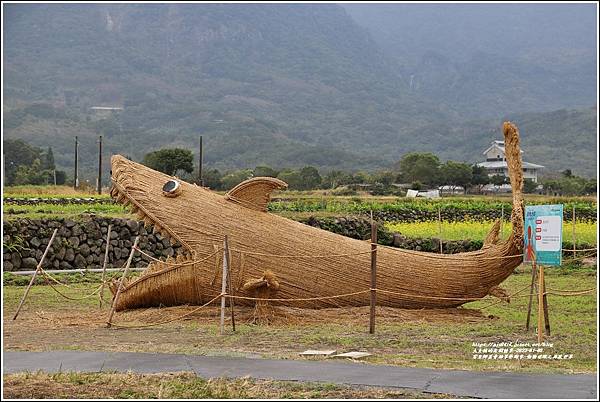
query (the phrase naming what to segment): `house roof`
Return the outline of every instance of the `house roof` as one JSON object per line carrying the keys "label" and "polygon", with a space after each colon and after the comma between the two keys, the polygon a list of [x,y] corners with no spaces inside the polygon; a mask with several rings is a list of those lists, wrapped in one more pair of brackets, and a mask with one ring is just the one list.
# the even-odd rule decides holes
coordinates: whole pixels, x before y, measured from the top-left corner
{"label": "house roof", "polygon": [[[505,146],[504,141],[496,140],[495,139],[492,143],[492,145],[487,148],[483,153],[485,155],[493,148],[495,147],[499,149],[502,153],[504,156],[505,152]],[[519,152],[523,153],[523,149]]]}
{"label": "house roof", "polygon": [[[508,168],[507,163],[506,161],[492,161],[488,162],[483,162],[477,163],[477,165],[486,168]],[[522,162],[523,168],[544,168],[544,166],[527,162]]]}

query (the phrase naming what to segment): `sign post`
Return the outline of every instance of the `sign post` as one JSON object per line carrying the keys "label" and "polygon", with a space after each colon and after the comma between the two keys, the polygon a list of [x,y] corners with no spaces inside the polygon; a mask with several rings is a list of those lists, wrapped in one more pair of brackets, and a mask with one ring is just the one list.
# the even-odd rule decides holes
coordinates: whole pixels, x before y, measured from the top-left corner
{"label": "sign post", "polygon": [[[541,342],[543,333],[541,317],[543,313],[546,333],[550,335],[550,328],[547,299],[545,291],[545,283],[543,265],[560,266],[562,261],[562,232],[563,204],[559,205],[543,205],[525,206],[524,262],[532,262],[532,283],[529,294],[533,293],[536,272],[538,268],[538,341]],[[531,295],[527,318],[527,328],[530,320],[531,308]]]}

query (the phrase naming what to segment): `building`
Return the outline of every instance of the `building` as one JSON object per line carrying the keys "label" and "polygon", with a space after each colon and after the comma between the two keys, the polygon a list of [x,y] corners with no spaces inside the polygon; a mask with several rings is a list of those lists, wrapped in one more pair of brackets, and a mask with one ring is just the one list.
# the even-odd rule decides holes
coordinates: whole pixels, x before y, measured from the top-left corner
{"label": "building", "polygon": [[[477,163],[477,165],[485,168],[490,176],[500,175],[509,178],[505,152],[504,141],[495,140],[483,153],[487,160],[484,162]],[[544,166],[528,162],[523,161],[523,173],[524,179],[530,179],[537,183],[538,181],[538,170],[544,168]]]}

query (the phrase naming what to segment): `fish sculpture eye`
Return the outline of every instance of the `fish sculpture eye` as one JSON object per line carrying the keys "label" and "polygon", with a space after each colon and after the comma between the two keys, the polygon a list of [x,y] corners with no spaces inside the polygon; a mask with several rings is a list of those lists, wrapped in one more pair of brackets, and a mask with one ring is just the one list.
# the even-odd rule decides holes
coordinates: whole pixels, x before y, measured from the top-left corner
{"label": "fish sculpture eye", "polygon": [[176,180],[169,180],[163,185],[162,189],[163,195],[167,196],[168,197],[174,197],[178,196],[181,192],[181,187],[180,183]]}

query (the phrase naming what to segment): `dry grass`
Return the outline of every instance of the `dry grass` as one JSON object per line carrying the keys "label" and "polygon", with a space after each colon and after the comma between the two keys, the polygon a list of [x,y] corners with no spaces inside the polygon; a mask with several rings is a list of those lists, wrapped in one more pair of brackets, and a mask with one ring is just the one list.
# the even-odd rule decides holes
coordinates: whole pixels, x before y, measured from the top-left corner
{"label": "dry grass", "polygon": [[[24,286],[4,286],[4,350],[90,350],[176,353],[225,356],[259,356],[267,358],[300,359],[299,352],[308,349],[328,349],[340,351],[363,350],[373,353],[366,363],[438,368],[528,372],[572,373],[596,371],[597,339],[596,317],[597,303],[595,294],[575,297],[549,296],[552,335],[547,339],[555,344],[554,353],[573,353],[573,360],[524,362],[521,366],[518,362],[472,360],[471,342],[512,341],[536,342],[535,331],[524,332],[524,325],[528,299],[522,297],[511,300],[510,304],[500,303],[483,310],[478,309],[497,300],[493,299],[467,304],[464,308],[435,310],[408,310],[378,307],[375,335],[368,335],[368,307],[336,308],[316,310],[277,306],[270,326],[252,325],[253,308],[235,305],[237,332],[232,333],[230,322],[226,321],[226,335],[218,336],[219,309],[215,305],[201,310],[180,321],[142,329],[110,329],[105,327],[108,308],[98,309],[97,298],[74,302],[61,299],[47,286],[34,286],[18,320],[10,320],[24,290]],[[193,310],[191,306],[143,309],[117,312],[114,322],[130,325],[153,323],[180,316]],[[564,274],[563,270],[547,269],[547,287],[554,289],[586,289],[596,287],[595,271]],[[529,285],[530,273],[524,272],[510,277],[502,286],[510,293]],[[75,290],[67,289],[67,294],[76,296]],[[75,289],[85,285],[72,284]],[[533,323],[536,318],[534,307]]]}
{"label": "dry grass", "polygon": [[329,398],[377,399],[455,398],[446,394],[434,394],[405,389],[338,385],[326,383],[303,383],[279,381],[253,380],[248,378],[234,379],[217,378],[207,380],[190,373],[179,373],[146,374],[86,373],[60,373],[56,374],[36,373],[18,373],[4,376],[4,398],[18,399],[40,399],[47,398],[76,399],[82,398],[103,399],[114,398],[155,399],[208,399],[217,398],[238,399]]}

